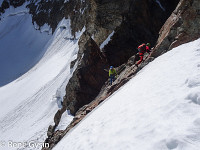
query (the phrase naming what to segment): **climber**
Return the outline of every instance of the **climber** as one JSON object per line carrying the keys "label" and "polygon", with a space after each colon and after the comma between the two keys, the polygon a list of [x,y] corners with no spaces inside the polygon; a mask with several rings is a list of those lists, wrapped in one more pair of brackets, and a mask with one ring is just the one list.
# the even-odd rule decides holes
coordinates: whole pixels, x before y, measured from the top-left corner
{"label": "climber", "polygon": [[148,44],[143,44],[138,47],[139,54],[140,60],[134,65],[137,66],[138,68],[138,66],[143,60],[144,55],[146,52],[149,53],[151,52],[150,47],[150,43],[146,43]]}
{"label": "climber", "polygon": [[114,66],[110,66],[109,72],[110,84],[111,86],[112,84],[112,83],[115,79],[117,75],[116,70],[112,67]]}

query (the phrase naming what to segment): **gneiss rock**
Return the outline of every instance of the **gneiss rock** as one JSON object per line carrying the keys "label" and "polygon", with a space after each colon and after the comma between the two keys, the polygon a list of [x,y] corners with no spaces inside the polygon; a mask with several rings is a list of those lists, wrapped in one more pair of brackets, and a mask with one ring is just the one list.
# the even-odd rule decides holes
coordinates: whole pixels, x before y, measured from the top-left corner
{"label": "gneiss rock", "polygon": [[55,127],[51,125],[50,125],[47,132],[47,136],[50,137],[53,135]]}
{"label": "gneiss rock", "polygon": [[45,24],[47,24],[51,27],[53,32],[54,32],[57,27],[58,23],[64,18],[69,19],[70,17],[71,21],[71,24],[72,34],[76,39],[75,34],[76,32],[81,30],[86,24],[88,16],[89,15],[84,15],[89,13],[88,10],[90,2],[89,0],[84,1],[78,0],[72,0],[65,2],[65,0],[53,0],[49,1],[35,0],[36,1],[30,0],[32,1],[28,0],[27,1],[23,0],[3,0],[2,4],[0,7],[0,20],[1,18],[1,14],[5,12],[5,10],[9,8],[10,7],[14,7],[14,8],[24,5],[22,4],[26,4],[26,6],[29,10],[30,15],[31,13],[32,19],[32,23],[34,24],[36,23],[39,27],[39,28]]}
{"label": "gneiss rock", "polygon": [[[105,7],[105,14],[108,10],[109,16],[113,15],[115,19],[117,15],[118,16],[123,16],[121,22],[120,26],[117,27],[111,41],[104,48],[104,50],[110,65],[117,66],[127,62],[130,57],[138,52],[137,48],[139,44],[150,42],[153,46],[156,41],[158,37],[158,33],[160,29],[166,20],[170,15],[177,5],[180,0],[175,0],[171,1],[163,0],[161,3],[165,9],[164,12],[155,0],[140,0],[118,1],[120,0],[114,1],[107,1],[103,0],[101,4],[103,8]],[[106,21],[107,24],[103,24],[102,26],[106,28],[110,27],[113,21],[110,19],[111,22]],[[104,20],[109,17],[104,17],[104,15],[99,15],[100,19]],[[114,9],[117,6],[119,6],[118,11]],[[112,12],[116,11],[116,14],[112,14]],[[113,7],[109,7],[109,5],[114,5]],[[126,3],[128,3],[128,8],[126,4]]]}
{"label": "gneiss rock", "polygon": [[172,14],[166,22],[160,31],[160,35],[157,42],[154,52],[152,56],[156,57],[165,52],[184,43],[192,41],[200,37],[200,16],[199,12],[200,8],[200,4],[199,0],[181,0],[174,12]]}
{"label": "gneiss rock", "polygon": [[54,117],[55,126],[57,126],[59,124],[63,111],[62,110],[58,110]]}
{"label": "gneiss rock", "polygon": [[[166,7],[166,11],[163,11],[160,7],[155,1],[143,0],[139,0],[135,1],[131,0],[127,0],[123,1],[119,0],[90,0],[88,3],[88,9],[85,15],[89,15],[86,18],[87,22],[86,27],[86,31],[79,41],[78,66],[68,84],[66,88],[66,95],[63,102],[64,107],[70,110],[72,114],[75,114],[78,109],[92,101],[98,94],[103,85],[108,78],[108,74],[103,70],[108,68],[109,65],[112,65],[116,67],[121,65],[127,62],[130,57],[134,54],[138,52],[137,47],[140,43],[147,42],[155,43],[158,36],[158,32],[165,21],[170,14],[170,10],[173,10],[178,2],[178,0],[176,0],[170,5],[166,6],[167,2],[164,0],[163,7]],[[110,42],[102,49],[105,53],[101,53],[99,47],[112,31],[114,31],[114,34],[111,38]]]}
{"label": "gneiss rock", "polygon": [[66,95],[64,99],[63,106],[70,110],[70,112],[74,115],[78,110],[80,108],[86,104],[88,104],[93,99],[94,99],[107,79],[107,74],[104,70],[105,65],[105,61],[101,55],[100,49],[99,48],[92,38],[90,38],[87,42],[84,47],[82,58],[80,62],[78,67],[74,73],[67,86],[66,91]]}
{"label": "gneiss rock", "polygon": [[[167,6],[164,12],[154,0],[123,0],[125,1],[117,0],[86,0],[87,6],[88,6],[81,18],[81,25],[83,23],[82,18],[84,18],[86,23],[86,30],[79,40],[79,49],[77,61],[78,65],[66,88],[66,95],[64,98],[63,107],[61,112],[64,112],[68,108],[75,116],[73,120],[67,128],[63,131],[57,131],[45,141],[51,144],[50,149],[70,130],[77,124],[91,111],[100,104],[114,92],[131,79],[140,68],[138,69],[132,66],[134,62],[134,56],[129,61],[128,65],[125,64],[131,56],[137,52],[137,46],[144,42],[148,42],[155,43],[158,36],[158,32],[165,21],[170,14],[169,7],[172,11],[176,4]],[[107,69],[109,65],[114,65],[119,73],[119,77],[113,84],[113,86],[108,85],[108,73],[104,71],[105,67]],[[101,44],[114,30],[114,34],[110,41],[103,49],[105,55],[102,54],[99,47]],[[58,124],[60,116],[60,112],[58,112],[55,118],[55,123]],[[75,18],[76,22],[78,22],[79,18]],[[73,61],[72,66],[76,63]],[[167,3],[167,0],[162,0]],[[75,23],[71,27],[74,28],[74,27]]]}

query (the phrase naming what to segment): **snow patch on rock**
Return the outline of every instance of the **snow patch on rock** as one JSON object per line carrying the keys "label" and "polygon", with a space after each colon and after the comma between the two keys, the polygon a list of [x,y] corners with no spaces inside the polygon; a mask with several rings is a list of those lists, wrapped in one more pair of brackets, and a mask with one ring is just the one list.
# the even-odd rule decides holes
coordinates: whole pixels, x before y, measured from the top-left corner
{"label": "snow patch on rock", "polygon": [[107,38],[100,46],[101,51],[105,46],[106,45],[108,44],[111,39],[111,38],[114,34],[116,32],[113,31]]}
{"label": "snow patch on rock", "polygon": [[160,7],[163,11],[167,11],[165,9],[162,5],[159,0],[156,0],[156,1]]}

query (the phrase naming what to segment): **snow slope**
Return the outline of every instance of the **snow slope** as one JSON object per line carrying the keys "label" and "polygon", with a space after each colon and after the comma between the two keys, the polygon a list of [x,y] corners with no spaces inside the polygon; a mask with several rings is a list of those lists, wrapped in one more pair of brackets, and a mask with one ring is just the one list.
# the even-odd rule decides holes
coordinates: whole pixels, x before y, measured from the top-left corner
{"label": "snow slope", "polygon": [[36,31],[33,26],[32,23],[31,15],[28,14],[28,10],[24,9],[24,5],[23,7],[19,7],[15,9],[11,7],[1,16],[0,25],[1,25],[0,30],[0,46],[1,44],[0,53],[0,68],[1,72],[0,77],[0,86],[2,86],[16,79],[20,76],[25,73],[37,63],[45,52],[45,46],[51,36],[47,33],[49,32],[40,33],[40,31]]}
{"label": "snow slope", "polygon": [[[64,19],[61,21],[53,35],[48,35],[50,31],[46,25],[42,28],[44,32],[35,30],[31,22],[31,16],[26,13],[26,8],[23,6],[17,9],[8,10],[4,19],[0,22],[1,40],[1,44],[0,51],[3,56],[0,55],[0,60],[4,62],[0,62],[1,78],[1,84],[4,80],[8,81],[5,75],[8,75],[10,83],[1,87],[0,88],[0,149],[4,150],[11,149],[41,149],[41,147],[31,147],[26,145],[22,146],[18,145],[13,146],[9,145],[9,141],[16,142],[28,142],[34,140],[36,143],[45,141],[48,126],[53,123],[53,117],[60,106],[60,102],[65,94],[65,87],[73,72],[76,66],[72,69],[70,69],[70,62],[76,59],[78,51],[78,40],[69,40],[71,37],[70,19]],[[68,122],[62,121],[58,128],[63,128],[69,124],[73,117],[66,113],[62,118]],[[81,31],[76,34],[78,39],[84,30]],[[24,74],[15,80],[14,80],[20,73]],[[14,74],[14,76],[9,76]]]}
{"label": "snow slope", "polygon": [[200,39],[193,42],[182,45],[159,57],[152,62],[141,71],[130,81],[115,93],[96,109],[74,129],[63,138],[54,149],[55,150],[129,150],[199,150],[200,146]]}

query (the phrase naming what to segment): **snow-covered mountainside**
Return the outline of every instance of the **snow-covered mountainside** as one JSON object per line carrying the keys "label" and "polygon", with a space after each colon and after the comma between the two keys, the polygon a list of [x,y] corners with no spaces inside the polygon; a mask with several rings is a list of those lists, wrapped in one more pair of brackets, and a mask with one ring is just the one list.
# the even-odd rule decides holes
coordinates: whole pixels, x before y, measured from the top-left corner
{"label": "snow-covered mountainside", "polygon": [[[31,15],[27,13],[25,6],[21,6],[16,9],[12,8],[7,9],[2,18],[3,18],[0,22],[0,71],[1,69],[0,78],[0,104],[0,149],[7,150],[13,147],[8,145],[8,141],[19,142],[29,141],[33,140],[37,142],[44,142],[49,124],[53,124],[53,119],[56,111],[59,109],[61,100],[65,94],[65,87],[73,72],[76,67],[70,68],[70,63],[77,58],[78,48],[78,40],[69,40],[71,37],[70,19],[63,19],[59,24],[53,35],[49,33],[52,32],[46,24],[37,31],[37,26],[32,24]],[[72,119],[72,117],[66,113],[62,117],[65,121],[61,122],[58,128],[66,128]],[[77,38],[81,37],[82,31],[76,33]],[[35,147],[32,149],[41,149],[41,147]],[[18,149],[16,145],[13,149]],[[20,145],[18,148],[22,148]]]}
{"label": "snow-covered mountainside", "polygon": [[[198,130],[199,118],[191,113],[198,112],[199,100],[198,88],[199,84],[198,72],[199,65],[197,61],[199,53],[198,46],[199,41],[184,45],[182,49],[178,48],[154,61],[139,73],[137,73],[150,62],[162,54],[180,45],[200,38],[200,4],[198,0],[68,0],[0,0],[0,134],[0,149],[41,149],[42,143],[48,146],[42,150],[59,149],[82,149],[182,149],[192,149],[189,142],[193,144],[195,149],[198,144],[198,132],[190,131],[193,126]],[[145,53],[144,61],[137,67],[133,64],[137,61],[138,45],[149,42],[153,48],[149,57]],[[117,80],[110,86],[107,70],[111,65],[115,67],[118,74]],[[99,105],[101,106],[76,128],[76,125]],[[184,124],[179,128],[176,118]],[[142,140],[148,141],[145,146],[139,148],[139,144],[145,145]],[[111,139],[116,139],[115,142],[106,142]],[[64,146],[63,142],[67,142],[68,148]],[[192,115],[191,120],[187,119],[188,115]],[[69,110],[74,117],[68,114]],[[184,116],[187,120],[182,122]],[[55,146],[62,140],[59,146]],[[107,99],[104,105],[102,102]],[[194,108],[194,112],[189,110]],[[76,138],[79,143],[75,142]]]}
{"label": "snow-covered mountainside", "polygon": [[0,43],[1,47],[0,62],[1,60],[0,67],[1,71],[0,78],[0,86],[2,86],[16,79],[20,76],[25,73],[37,63],[41,58],[45,51],[45,46],[48,41],[51,37],[48,32],[50,32],[48,28],[47,28],[46,32],[41,32],[36,30],[32,24],[32,20],[31,15],[28,14],[28,10],[23,7],[19,7],[15,9],[12,6],[11,8],[6,10],[6,11],[1,18],[2,18],[0,22],[1,25],[0,30]]}
{"label": "snow-covered mountainside", "polygon": [[55,150],[64,150],[68,149],[73,150],[112,150],[167,150],[199,150],[200,144],[200,62],[200,39],[196,40],[196,41],[182,45],[159,57],[149,64],[132,79],[98,107],[75,128],[62,139],[54,149]]}

